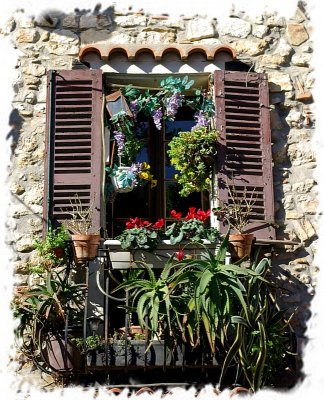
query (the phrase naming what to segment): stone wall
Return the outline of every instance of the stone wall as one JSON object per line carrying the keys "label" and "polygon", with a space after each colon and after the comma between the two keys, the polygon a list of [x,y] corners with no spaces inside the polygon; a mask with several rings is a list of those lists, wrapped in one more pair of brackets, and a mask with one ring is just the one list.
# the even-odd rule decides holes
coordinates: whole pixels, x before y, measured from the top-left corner
{"label": "stone wall", "polygon": [[273,261],[273,271],[290,292],[285,292],[281,299],[290,306],[299,305],[294,324],[300,337],[304,334],[305,323],[309,315],[309,303],[314,292],[317,268],[313,263],[318,229],[316,217],[317,201],[317,184],[313,177],[316,162],[311,141],[314,133],[315,119],[312,113],[312,99],[311,95],[314,79],[310,64],[312,55],[312,25],[307,16],[307,10],[300,6],[288,20],[276,14],[268,13],[252,18],[242,12],[236,13],[234,9],[227,18],[220,20],[215,17],[192,16],[170,17],[166,15],[148,15],[143,12],[120,13],[112,8],[97,12],[76,11],[68,15],[57,12],[34,19],[28,19],[21,11],[12,16],[2,30],[2,35],[11,35],[13,45],[17,50],[16,78],[13,84],[15,95],[12,103],[14,111],[11,116],[12,155],[8,183],[12,195],[7,220],[7,243],[13,247],[12,264],[17,277],[16,286],[27,283],[26,262],[34,257],[33,246],[33,236],[41,232],[43,199],[46,81],[46,72],[50,69],[71,69],[73,61],[77,59],[80,47],[89,43],[131,44],[160,43],[228,44],[235,49],[239,59],[252,66],[256,72],[264,72],[269,76],[274,184],[276,218],[278,238],[301,241],[301,246],[285,246],[274,249],[278,254]]}

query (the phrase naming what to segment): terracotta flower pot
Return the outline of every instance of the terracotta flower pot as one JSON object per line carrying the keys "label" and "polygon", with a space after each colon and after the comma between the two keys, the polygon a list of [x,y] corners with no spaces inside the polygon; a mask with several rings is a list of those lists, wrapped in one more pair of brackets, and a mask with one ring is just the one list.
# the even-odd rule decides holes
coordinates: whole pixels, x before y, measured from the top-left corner
{"label": "terracotta flower pot", "polygon": [[61,247],[55,247],[57,248],[53,248],[52,251],[56,258],[64,258],[64,249]]}
{"label": "terracotta flower pot", "polygon": [[85,235],[70,235],[73,242],[75,257],[76,261],[79,262],[91,261],[96,257],[99,244],[100,240],[100,235],[96,234],[89,234]]}
{"label": "terracotta flower pot", "polygon": [[66,344],[64,337],[64,332],[51,332],[47,334],[45,339],[46,349],[45,357],[48,364],[53,370],[58,371],[79,370],[82,365],[82,360],[80,351],[71,341],[69,337]]}
{"label": "terracotta flower pot", "polygon": [[231,254],[233,259],[240,259],[244,257],[248,257],[249,256],[251,252],[251,248],[254,237],[254,234],[247,233],[243,234],[239,233],[240,234],[230,234],[229,237],[229,245]]}

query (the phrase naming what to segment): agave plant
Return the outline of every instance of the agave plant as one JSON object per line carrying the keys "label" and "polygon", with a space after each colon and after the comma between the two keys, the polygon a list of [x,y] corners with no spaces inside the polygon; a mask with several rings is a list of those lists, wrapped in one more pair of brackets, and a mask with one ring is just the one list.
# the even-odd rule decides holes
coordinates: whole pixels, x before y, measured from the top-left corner
{"label": "agave plant", "polygon": [[[296,350],[296,342],[294,333],[289,323],[292,315],[285,321],[284,316],[287,310],[280,310],[275,299],[271,294],[270,289],[273,285],[264,279],[256,279],[252,277],[245,284],[245,290],[247,294],[246,305],[241,311],[239,315],[232,316],[231,321],[236,328],[235,337],[224,361],[220,379],[220,385],[228,367],[234,359],[238,364],[241,374],[254,393],[266,384],[270,383],[276,373],[281,372],[293,362]],[[254,271],[264,278],[270,266],[269,259],[262,259],[259,263],[252,266]]]}

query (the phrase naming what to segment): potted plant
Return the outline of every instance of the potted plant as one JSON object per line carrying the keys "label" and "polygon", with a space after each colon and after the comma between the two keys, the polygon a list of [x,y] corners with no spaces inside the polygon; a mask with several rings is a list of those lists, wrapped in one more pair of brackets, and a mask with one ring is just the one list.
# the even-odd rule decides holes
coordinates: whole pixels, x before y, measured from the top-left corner
{"label": "potted plant", "polygon": [[219,233],[217,229],[213,227],[210,227],[206,224],[208,223],[211,211],[210,210],[204,211],[200,209],[197,210],[195,207],[190,207],[186,216],[182,219],[182,213],[175,210],[171,210],[171,215],[176,221],[167,228],[165,233],[166,237],[170,238],[170,244],[178,244],[184,240],[196,243],[200,243],[215,242],[219,237]]}
{"label": "potted plant", "polygon": [[69,235],[64,226],[61,226],[56,229],[49,228],[46,234],[45,239],[42,240],[37,238],[34,241],[34,245],[41,260],[40,260],[47,268],[51,266],[58,266],[63,263],[67,255],[66,253],[67,243]]}
{"label": "potted plant", "polygon": [[71,336],[81,335],[80,322],[82,320],[83,304],[83,285],[73,283],[70,279],[66,268],[60,271],[48,271],[44,277],[44,283],[40,283],[31,287],[27,287],[13,303],[14,316],[21,319],[15,332],[19,348],[41,368],[44,363],[55,371],[63,371],[81,368],[81,360],[80,353],[76,347],[71,341]]}
{"label": "potted plant", "polygon": [[96,257],[101,235],[93,231],[92,225],[93,221],[92,222],[93,208],[91,203],[87,208],[83,206],[78,196],[75,196],[75,201],[71,202],[72,206],[72,211],[65,211],[72,216],[64,221],[65,227],[72,233],[71,237],[73,245],[75,258],[76,263],[82,263],[93,260]]}
{"label": "potted plant", "polygon": [[231,320],[233,332],[229,349],[223,363],[219,384],[220,386],[228,368],[234,360],[240,377],[239,383],[254,392],[265,386],[275,386],[278,377],[284,380],[287,375],[295,373],[296,365],[296,355],[297,343],[296,336],[290,324],[291,319],[293,315],[286,316],[287,310],[281,309],[273,293],[274,284],[265,279],[270,267],[270,261],[264,258],[258,263],[253,263],[251,267],[259,276],[252,276],[243,282],[246,295],[245,299],[246,307],[239,309],[232,315]]}
{"label": "potted plant", "polygon": [[152,250],[156,248],[157,244],[161,241],[163,230],[164,224],[164,220],[160,219],[154,223],[135,217],[137,218],[130,218],[126,223],[126,229],[115,239],[120,240],[122,249],[130,249],[134,250],[139,249]]}
{"label": "potted plant", "polygon": [[220,206],[213,209],[213,211],[217,218],[222,221],[226,221],[229,227],[230,232],[229,239],[229,246],[233,259],[247,258],[251,252],[251,248],[254,237],[253,233],[246,232],[247,226],[253,214],[253,206],[257,199],[254,194],[254,188],[251,192],[244,186],[243,191],[239,196],[233,183],[232,188],[227,182],[228,196],[228,202],[221,202]]}
{"label": "potted plant", "polygon": [[73,338],[72,341],[79,349],[82,354],[85,354],[86,360],[86,364],[88,367],[93,366],[105,366],[110,364],[107,358],[106,345],[105,341],[101,336],[97,335],[91,335],[84,338]]}
{"label": "potted plant", "polygon": [[185,304],[184,317],[178,321],[180,324],[179,328],[183,330],[183,339],[193,347],[197,346],[201,343],[203,337],[207,338],[212,356],[215,356],[217,343],[226,349],[227,328],[234,310],[238,307],[244,309],[247,307],[245,299],[245,289],[241,283],[246,279],[252,277],[258,277],[259,273],[248,268],[242,270],[239,266],[225,263],[228,243],[228,234],[222,242],[219,247],[216,254],[214,254],[206,248],[206,256],[202,259],[185,259],[174,265],[175,272],[169,285],[172,289],[170,295],[184,291]]}
{"label": "potted plant", "polygon": [[153,179],[153,175],[150,172],[150,165],[145,162],[141,163],[134,163],[130,166],[118,166],[115,164],[113,168],[107,167],[105,168],[111,178],[112,183],[115,193],[126,193],[132,191],[135,187],[144,186],[149,183],[151,189],[157,185],[157,181]]}
{"label": "potted plant", "polygon": [[215,130],[203,125],[197,125],[187,132],[181,132],[170,141],[168,153],[171,163],[180,174],[174,176],[182,187],[179,192],[181,196],[187,196],[193,192],[199,192],[205,190],[210,190],[211,180],[213,169],[214,160],[216,153],[217,140],[219,133]]}

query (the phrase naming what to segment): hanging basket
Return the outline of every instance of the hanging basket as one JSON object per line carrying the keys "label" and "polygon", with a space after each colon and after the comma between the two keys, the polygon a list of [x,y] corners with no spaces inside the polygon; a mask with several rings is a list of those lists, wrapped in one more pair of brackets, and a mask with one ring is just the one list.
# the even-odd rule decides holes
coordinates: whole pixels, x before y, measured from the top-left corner
{"label": "hanging basket", "polygon": [[86,262],[87,261],[92,261],[96,257],[99,244],[100,240],[100,235],[96,234],[87,234],[85,235],[71,235],[71,237],[73,244],[75,257],[75,261],[78,263]]}
{"label": "hanging basket", "polygon": [[233,259],[240,259],[245,258],[250,256],[252,243],[255,235],[248,233],[245,234],[230,234],[229,237],[229,248],[231,255]]}
{"label": "hanging basket", "polygon": [[111,177],[112,182],[115,192],[120,193],[125,193],[130,192],[134,189],[136,185],[134,179],[133,180],[134,175],[132,172],[132,168],[130,167],[118,167],[118,170],[117,170],[115,175]]}

